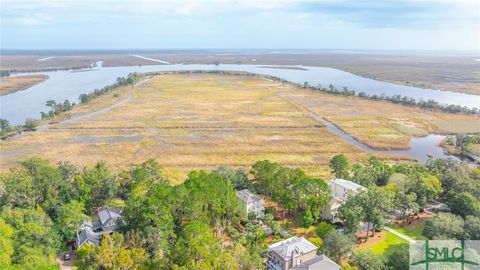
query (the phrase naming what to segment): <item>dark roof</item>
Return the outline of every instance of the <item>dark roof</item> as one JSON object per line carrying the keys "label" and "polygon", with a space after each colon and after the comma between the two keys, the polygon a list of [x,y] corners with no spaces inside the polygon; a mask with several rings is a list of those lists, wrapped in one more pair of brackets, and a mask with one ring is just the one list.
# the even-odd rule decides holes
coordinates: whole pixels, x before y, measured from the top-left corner
{"label": "dark roof", "polygon": [[341,268],[339,265],[326,256],[325,255],[321,255],[314,258],[290,269],[293,270],[340,270]]}
{"label": "dark roof", "polygon": [[77,236],[76,244],[77,248],[81,247],[82,245],[88,241],[96,245],[99,245],[100,243],[101,235],[88,230],[84,230],[79,234]]}
{"label": "dark roof", "polygon": [[107,209],[100,210],[98,213],[99,218],[101,223],[104,224],[110,219],[114,219],[115,220],[121,217],[121,213],[119,209],[113,208],[105,208]]}

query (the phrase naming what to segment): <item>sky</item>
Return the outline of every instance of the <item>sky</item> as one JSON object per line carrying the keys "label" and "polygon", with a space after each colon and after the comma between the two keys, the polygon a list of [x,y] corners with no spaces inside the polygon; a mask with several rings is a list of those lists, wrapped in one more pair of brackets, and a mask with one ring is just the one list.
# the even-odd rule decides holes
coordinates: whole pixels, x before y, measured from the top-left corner
{"label": "sky", "polygon": [[223,49],[383,49],[418,50],[480,50],[480,0],[319,0],[315,1],[301,0],[258,0],[252,1],[236,0],[40,0],[1,0],[1,49],[193,49],[198,48]]}

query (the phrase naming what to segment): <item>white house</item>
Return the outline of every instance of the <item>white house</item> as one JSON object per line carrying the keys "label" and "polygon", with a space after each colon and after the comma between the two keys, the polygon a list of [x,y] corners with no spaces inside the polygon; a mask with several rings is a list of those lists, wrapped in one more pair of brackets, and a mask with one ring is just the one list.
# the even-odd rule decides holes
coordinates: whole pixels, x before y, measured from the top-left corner
{"label": "white house", "polygon": [[237,197],[241,202],[245,211],[246,214],[248,215],[249,212],[253,212],[255,213],[257,218],[263,218],[265,209],[264,206],[264,201],[258,196],[252,193],[247,189],[237,191]]}
{"label": "white house", "polygon": [[342,268],[326,256],[322,255],[318,256],[318,248],[303,237],[293,237],[271,245],[269,247],[267,262],[267,270],[339,270]]}
{"label": "white house", "polygon": [[336,217],[338,209],[345,200],[350,196],[354,194],[358,194],[362,190],[366,189],[366,188],[353,182],[346,180],[337,178],[329,181],[328,185],[331,194],[333,198],[324,208],[319,215],[324,219],[334,222],[340,221]]}

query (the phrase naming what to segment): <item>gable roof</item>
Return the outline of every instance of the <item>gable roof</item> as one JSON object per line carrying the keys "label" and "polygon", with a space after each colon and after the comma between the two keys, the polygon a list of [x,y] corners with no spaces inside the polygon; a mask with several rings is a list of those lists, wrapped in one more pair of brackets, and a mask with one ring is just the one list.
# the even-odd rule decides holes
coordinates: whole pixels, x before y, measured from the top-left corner
{"label": "gable roof", "polygon": [[254,194],[247,189],[243,189],[245,190],[237,191],[237,198],[238,198],[244,202],[246,204],[257,201],[261,200],[262,199],[258,196]]}
{"label": "gable roof", "polygon": [[302,237],[292,237],[287,239],[269,246],[269,249],[274,252],[284,260],[287,261],[292,258],[292,252],[295,256],[305,254],[317,250],[318,248],[306,239]]}
{"label": "gable roof", "polygon": [[115,208],[105,208],[107,209],[100,210],[98,213],[99,218],[101,223],[104,224],[110,219],[117,219],[121,217],[120,210],[119,210]]}
{"label": "gable roof", "polygon": [[335,184],[341,186],[346,189],[350,190],[356,193],[366,188],[356,183],[344,179],[336,178],[337,179],[330,180],[328,183],[328,185],[331,191],[333,189]]}
{"label": "gable roof", "polygon": [[77,235],[77,239],[76,244],[78,249],[80,247],[84,244],[89,241],[95,245],[99,245],[100,243],[100,241],[101,235],[88,230],[84,230],[79,234]]}
{"label": "gable roof", "polygon": [[101,226],[101,222],[98,220],[94,220],[96,221],[83,221],[80,226],[82,228],[87,228],[92,229],[97,228]]}
{"label": "gable roof", "polygon": [[294,267],[290,269],[293,270],[340,270],[341,268],[339,265],[326,256],[325,255],[321,255],[314,258]]}

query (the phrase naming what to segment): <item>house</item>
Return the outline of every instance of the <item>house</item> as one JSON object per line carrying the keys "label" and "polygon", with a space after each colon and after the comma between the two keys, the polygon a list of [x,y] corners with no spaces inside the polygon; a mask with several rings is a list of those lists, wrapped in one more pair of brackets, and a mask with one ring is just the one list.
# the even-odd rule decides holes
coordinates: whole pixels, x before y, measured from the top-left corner
{"label": "house", "polygon": [[247,189],[237,191],[237,197],[241,202],[245,211],[246,214],[248,215],[249,212],[253,212],[255,213],[257,218],[263,218],[265,209],[264,206],[264,201],[258,196],[254,194]]}
{"label": "house", "polygon": [[117,221],[122,218],[120,210],[115,208],[108,208],[98,212],[99,220],[100,221],[102,230],[106,232],[111,232],[115,230],[117,225]]}
{"label": "house", "polygon": [[99,245],[101,237],[105,234],[109,234],[115,230],[117,225],[119,221],[122,217],[120,210],[115,208],[108,208],[98,211],[98,217],[100,219],[93,221],[86,221],[82,222],[80,226],[81,232],[77,236],[75,243],[75,247],[78,248],[87,243],[93,245]]}
{"label": "house", "polygon": [[86,243],[92,245],[98,245],[100,244],[100,240],[102,236],[102,234],[87,230],[83,230],[80,234],[77,235],[77,238],[75,242],[75,247],[78,248],[85,244]]}
{"label": "house", "polygon": [[317,256],[318,248],[303,237],[292,237],[269,246],[267,265],[267,270],[341,270],[340,266],[324,255]]}
{"label": "house", "polygon": [[357,194],[362,190],[365,190],[366,188],[353,182],[346,180],[337,178],[329,181],[328,186],[331,194],[333,198],[331,200],[324,208],[320,213],[320,215],[323,219],[332,221],[333,222],[339,222],[340,220],[336,217],[338,209],[347,198],[352,195]]}

